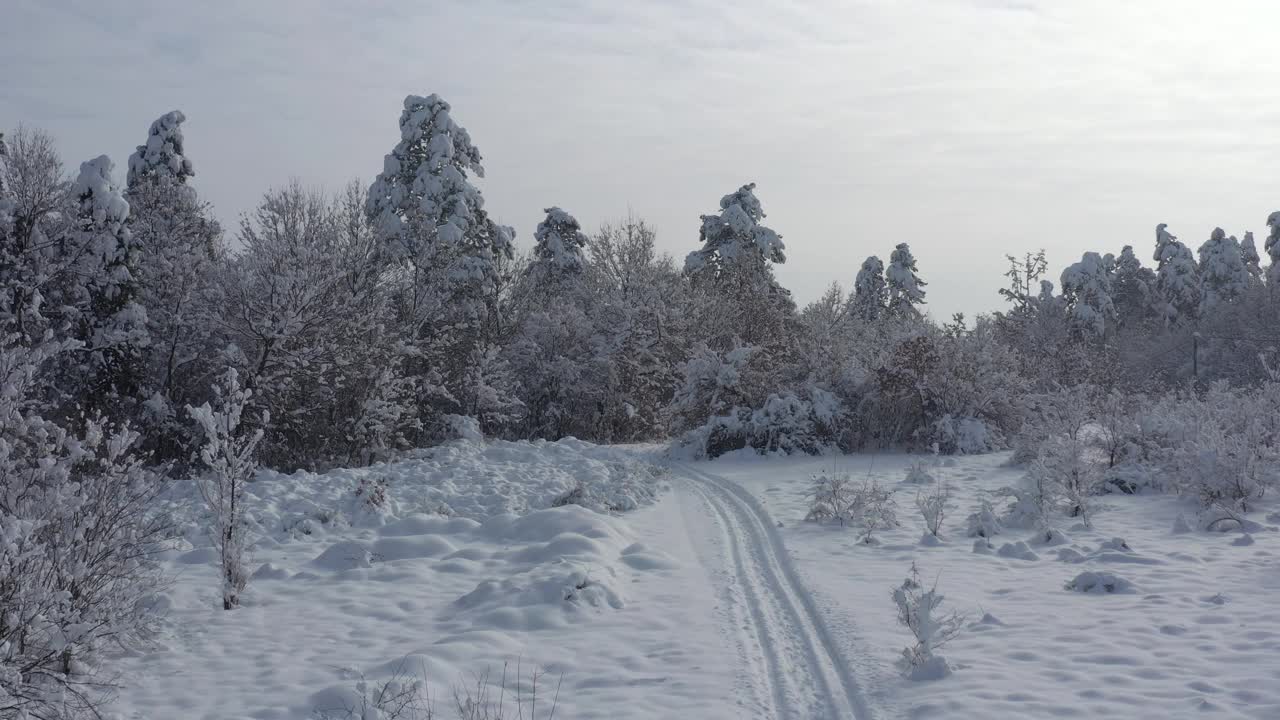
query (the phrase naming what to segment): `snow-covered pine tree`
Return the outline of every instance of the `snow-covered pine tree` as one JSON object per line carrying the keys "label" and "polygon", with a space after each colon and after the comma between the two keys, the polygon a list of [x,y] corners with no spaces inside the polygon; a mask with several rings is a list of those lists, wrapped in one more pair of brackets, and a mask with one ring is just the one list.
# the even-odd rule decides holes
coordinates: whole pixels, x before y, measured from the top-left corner
{"label": "snow-covered pine tree", "polygon": [[1270,214],[1267,219],[1267,224],[1270,230],[1269,234],[1264,244],[1264,251],[1270,259],[1270,264],[1267,270],[1267,285],[1273,298],[1280,297],[1280,210]]}
{"label": "snow-covered pine tree", "polygon": [[1249,279],[1250,288],[1262,285],[1264,272],[1261,266],[1261,260],[1252,231],[1246,231],[1243,238],[1240,242],[1241,253]]}
{"label": "snow-covered pine tree", "polygon": [[883,315],[888,305],[889,292],[885,277],[884,263],[877,256],[869,256],[862,264],[854,282],[854,292],[851,299],[851,305],[856,316],[868,322],[873,322]]}
{"label": "snow-covered pine tree", "polygon": [[79,302],[66,318],[71,322],[72,336],[83,344],[76,362],[67,368],[71,401],[90,414],[103,413],[115,420],[123,420],[137,408],[145,382],[145,349],[149,343],[145,310],[137,301],[138,285],[135,277],[138,251],[126,223],[130,207],[111,177],[113,163],[105,155],[83,163],[70,191],[77,203],[77,226],[71,230],[73,246],[83,250],[68,260],[75,268],[63,277],[68,299],[75,296]]}
{"label": "snow-covered pine tree", "polygon": [[584,249],[589,243],[576,218],[558,207],[546,208],[546,217],[535,229],[535,246],[518,294],[515,311],[516,332],[504,355],[519,385],[518,394],[525,410],[522,436],[555,439],[569,434],[591,438],[598,437],[596,425],[608,375],[607,361],[599,357],[598,335],[592,312],[600,310],[591,303],[584,280]]}
{"label": "snow-covered pine tree", "polygon": [[221,246],[221,228],[188,180],[195,175],[192,161],[186,156],[181,126],[186,117],[175,109],[152,122],[147,139],[130,158],[126,197],[130,203],[129,227],[139,254],[137,269],[140,303],[147,310],[147,327],[151,342],[147,360],[148,383],[143,421],[150,447],[162,458],[180,456],[190,429],[176,411],[208,395],[204,380],[213,370],[212,360],[219,345],[214,317],[217,304],[213,283],[215,267],[225,253]]}
{"label": "snow-covered pine tree", "polygon": [[1112,298],[1116,310],[1118,323],[1122,326],[1129,326],[1140,323],[1150,316],[1153,295],[1156,279],[1154,272],[1142,266],[1131,245],[1125,245],[1115,263],[1115,270],[1112,276]]}
{"label": "snow-covered pine tree", "polygon": [[534,235],[535,243],[528,270],[531,281],[538,286],[552,286],[581,277],[584,265],[583,249],[589,242],[576,217],[558,207],[545,208],[546,217],[537,227]]}
{"label": "snow-covered pine tree", "polygon": [[1198,249],[1201,284],[1200,304],[1202,311],[1207,312],[1221,304],[1235,301],[1245,293],[1249,286],[1249,273],[1239,241],[1233,236],[1228,237],[1222,228],[1214,228],[1210,238]]}
{"label": "snow-covered pine tree", "polygon": [[736,337],[751,345],[764,345],[778,340],[784,334],[783,325],[795,311],[790,293],[779,285],[773,273],[772,264],[785,262],[785,247],[779,234],[759,222],[766,216],[754,192],[755,184],[750,183],[721,198],[719,214],[701,216],[700,240],[703,246],[686,257],[685,270],[695,288],[708,295],[699,305],[701,333],[718,348],[731,348]]}
{"label": "snow-covered pine tree", "polygon": [[890,263],[885,273],[888,290],[888,306],[891,313],[898,315],[920,315],[916,305],[925,303],[925,292],[922,288],[928,284],[920,279],[917,273],[917,263],[907,243],[899,243],[890,256]]}
{"label": "snow-covered pine tree", "polygon": [[1161,222],[1156,229],[1157,243],[1153,258],[1157,263],[1156,297],[1159,313],[1167,325],[1193,321],[1198,316],[1201,291],[1199,273],[1195,260],[1190,250],[1167,230],[1167,225]]}
{"label": "snow-covered pine tree", "polygon": [[1111,275],[1108,271],[1108,264],[1097,252],[1085,252],[1080,261],[1067,267],[1061,275],[1062,293],[1073,330],[1084,337],[1095,340],[1103,338],[1116,319]]}
{"label": "snow-covered pine tree", "polygon": [[768,263],[785,263],[785,247],[780,236],[770,228],[759,224],[766,215],[754,193],[755,183],[748,183],[720,200],[721,213],[714,215],[703,215],[700,236],[703,247],[689,254],[685,263],[686,272],[694,276],[728,279],[732,276],[745,276],[758,280],[768,268]]}
{"label": "snow-covered pine tree", "polygon": [[467,174],[484,177],[480,154],[466,130],[452,119],[450,105],[435,94],[425,97],[408,95],[400,118],[401,140],[385,158],[384,168],[370,188],[366,204],[387,257],[404,268],[396,302],[407,348],[406,370],[424,380],[422,388],[441,386],[444,392],[421,397],[419,405],[429,410],[432,422],[449,413],[474,414],[482,396],[495,389],[470,386],[473,375],[466,365],[476,349],[493,339],[499,325],[496,291],[500,261],[511,256],[514,231],[489,219],[482,196]]}
{"label": "snow-covered pine tree", "polygon": [[139,185],[145,181],[163,177],[183,185],[194,174],[192,163],[184,154],[182,124],[186,119],[182,111],[174,110],[163,115],[152,123],[146,143],[139,146],[129,160],[127,184],[131,187]]}

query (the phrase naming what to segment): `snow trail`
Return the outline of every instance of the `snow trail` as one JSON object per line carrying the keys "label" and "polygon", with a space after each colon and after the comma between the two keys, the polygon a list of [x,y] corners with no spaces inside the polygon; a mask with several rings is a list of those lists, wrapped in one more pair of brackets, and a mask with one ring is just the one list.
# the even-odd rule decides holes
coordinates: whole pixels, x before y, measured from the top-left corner
{"label": "snow trail", "polygon": [[676,466],[694,492],[705,501],[722,533],[729,562],[728,580],[722,589],[745,660],[756,700],[767,717],[782,718],[869,720],[870,713],[847,662],[799,578],[767,512],[749,493],[729,480],[681,464]]}

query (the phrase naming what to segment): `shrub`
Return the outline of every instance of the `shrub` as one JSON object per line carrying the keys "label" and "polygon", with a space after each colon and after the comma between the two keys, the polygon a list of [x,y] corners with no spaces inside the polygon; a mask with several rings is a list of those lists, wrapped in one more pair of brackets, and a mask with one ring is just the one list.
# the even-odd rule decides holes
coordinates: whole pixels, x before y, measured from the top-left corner
{"label": "shrub", "polygon": [[810,508],[805,518],[806,521],[826,522],[836,521],[843,525],[851,519],[848,513],[852,502],[853,489],[851,480],[847,474],[827,473],[820,473],[813,476],[808,494],[810,501]]}
{"label": "shrub", "polygon": [[838,521],[842,525],[851,523],[859,526],[862,531],[862,542],[874,545],[876,531],[897,525],[897,505],[893,497],[894,491],[883,486],[875,479],[868,479],[855,486],[847,475],[822,473],[814,476],[809,495],[811,504],[805,520],[819,522]]}
{"label": "shrub", "polygon": [[968,537],[990,538],[1000,534],[1002,529],[994,509],[989,500],[983,498],[977,511],[968,516],[966,523],[966,533]]}
{"label": "shrub", "polygon": [[[240,387],[236,370],[228,369],[213,390],[216,407],[208,403],[196,408],[188,406],[188,412],[200,427],[206,439],[199,455],[209,471],[197,477],[198,488],[210,511],[213,524],[210,530],[211,538],[219,552],[223,584],[223,606],[227,611],[239,606],[239,596],[249,581],[243,557],[246,545],[246,496],[245,486],[256,470],[253,454],[264,433],[261,428],[246,434],[241,427],[243,412],[253,392]],[[264,425],[269,421],[264,412],[261,421]]]}
{"label": "shrub", "polygon": [[0,498],[0,718],[38,718],[98,717],[111,688],[97,660],[101,649],[109,643],[128,646],[150,636],[156,616],[149,600],[165,581],[154,559],[163,551],[172,531],[167,521],[152,510],[162,486],[157,476],[145,470],[134,448],[139,435],[125,426],[113,427],[93,417],[75,431],[40,417],[42,375],[55,356],[74,350],[75,344],[42,343],[24,348],[12,337],[0,337]]}
{"label": "shrub", "polygon": [[942,524],[944,520],[950,495],[950,490],[945,478],[928,491],[922,489],[916,493],[915,503],[925,522],[928,532],[934,537],[939,537]]}
{"label": "shrub", "polygon": [[938,679],[950,674],[950,668],[943,657],[935,655],[936,651],[958,635],[965,618],[957,612],[939,613],[939,608],[945,597],[937,591],[936,581],[927,591],[921,583],[919,569],[913,561],[910,574],[899,587],[892,589],[891,596],[897,608],[898,623],[908,628],[916,643],[903,649],[900,663],[905,675],[914,680]]}

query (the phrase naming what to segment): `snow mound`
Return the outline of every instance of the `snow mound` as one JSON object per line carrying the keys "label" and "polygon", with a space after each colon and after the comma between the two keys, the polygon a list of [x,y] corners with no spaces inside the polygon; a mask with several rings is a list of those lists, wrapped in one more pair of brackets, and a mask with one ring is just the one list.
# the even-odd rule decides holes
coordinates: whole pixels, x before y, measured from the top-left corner
{"label": "snow mound", "polygon": [[1102,594],[1132,592],[1133,588],[1130,582],[1111,573],[1095,571],[1084,571],[1066,584],[1065,588],[1076,592]]}
{"label": "snow mound", "polygon": [[1032,561],[1038,560],[1039,556],[1023,541],[1015,541],[1017,542],[1003,544],[995,553],[1001,557]]}

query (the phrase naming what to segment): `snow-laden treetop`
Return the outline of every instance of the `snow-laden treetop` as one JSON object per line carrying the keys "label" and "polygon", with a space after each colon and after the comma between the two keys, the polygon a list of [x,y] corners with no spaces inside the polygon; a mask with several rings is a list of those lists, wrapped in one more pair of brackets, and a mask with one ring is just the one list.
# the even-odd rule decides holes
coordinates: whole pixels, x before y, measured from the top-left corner
{"label": "snow-laden treetop", "polygon": [[779,234],[758,222],[766,216],[754,193],[755,183],[748,183],[733,193],[720,198],[720,214],[702,216],[701,236],[704,247],[687,255],[685,266],[686,272],[697,272],[710,265],[733,266],[753,258],[776,263],[785,263],[785,246]]}
{"label": "snow-laden treetop", "polygon": [[484,177],[480,151],[472,143],[468,132],[451,118],[449,104],[436,94],[424,97],[415,95],[406,97],[400,119],[401,140],[384,160],[384,168],[370,188],[366,208],[374,218],[380,232],[387,237],[402,236],[408,224],[414,224],[445,245],[458,245],[479,220],[484,201],[478,189],[469,182],[467,172]]}
{"label": "snow-laden treetop", "polygon": [[885,269],[885,276],[889,291],[889,301],[891,308],[902,310],[918,304],[924,304],[926,292],[922,288],[928,284],[917,276],[918,269],[916,261],[907,243],[899,243],[891,253],[889,266]]}
{"label": "snow-laden treetop", "polygon": [[81,164],[79,173],[72,187],[72,191],[79,199],[81,215],[92,221],[93,225],[109,233],[117,233],[129,215],[129,204],[112,180],[113,163],[106,154]]}
{"label": "snow-laden treetop", "polygon": [[174,110],[159,117],[151,124],[146,144],[138,146],[129,159],[127,185],[132,188],[144,180],[166,178],[182,183],[195,174],[192,163],[184,154],[181,125],[186,119],[182,111]]}
{"label": "snow-laden treetop", "polygon": [[578,220],[569,213],[559,207],[545,208],[546,217],[537,227],[534,237],[536,243],[534,251],[535,265],[543,267],[548,271],[557,274],[580,273],[583,267],[583,249],[589,239],[582,231]]}

